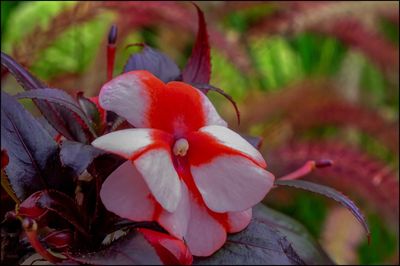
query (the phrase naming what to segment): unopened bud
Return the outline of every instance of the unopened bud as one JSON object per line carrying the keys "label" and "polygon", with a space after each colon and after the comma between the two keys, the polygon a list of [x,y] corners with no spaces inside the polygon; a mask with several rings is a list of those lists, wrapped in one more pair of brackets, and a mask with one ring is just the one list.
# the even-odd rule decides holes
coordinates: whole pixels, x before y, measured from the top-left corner
{"label": "unopened bud", "polygon": [[117,39],[118,29],[116,25],[115,24],[111,26],[108,36],[108,43],[111,44],[115,44]]}

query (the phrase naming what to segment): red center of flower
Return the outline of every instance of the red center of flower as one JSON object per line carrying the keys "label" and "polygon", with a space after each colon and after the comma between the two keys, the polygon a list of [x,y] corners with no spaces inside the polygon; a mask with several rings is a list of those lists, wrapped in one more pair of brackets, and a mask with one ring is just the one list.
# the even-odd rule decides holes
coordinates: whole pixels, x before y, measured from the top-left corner
{"label": "red center of flower", "polygon": [[[159,84],[151,84],[148,89],[152,91],[148,94],[153,97],[154,104],[152,104],[147,115],[150,121],[150,127],[160,129],[170,133],[177,137],[181,137],[189,132],[194,131],[205,125],[205,118],[202,111],[203,109],[202,102],[197,91],[193,89],[190,85],[180,82],[171,82],[165,85],[163,83]],[[153,88],[155,85],[165,87],[165,89],[161,89]]]}

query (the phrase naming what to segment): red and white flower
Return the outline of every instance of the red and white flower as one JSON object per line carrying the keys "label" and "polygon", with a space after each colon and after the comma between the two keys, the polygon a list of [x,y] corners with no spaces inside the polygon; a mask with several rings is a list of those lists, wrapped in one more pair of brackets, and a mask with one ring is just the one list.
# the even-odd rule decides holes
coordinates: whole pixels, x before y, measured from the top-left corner
{"label": "red and white flower", "polygon": [[249,224],[251,217],[251,207],[261,201],[273,185],[274,177],[271,173],[265,170],[266,164],[261,154],[238,134],[228,129],[225,121],[219,116],[214,107],[205,95],[195,88],[182,82],[173,81],[165,84],[147,71],[132,71],[119,76],[108,82],[102,87],[99,97],[99,103],[104,109],[112,111],[127,119],[135,128],[113,132],[96,139],[91,145],[129,159],[113,172],[103,183],[100,196],[107,209],[122,217],[136,221],[156,221],[171,234],[185,240],[193,255],[202,256],[209,256],[224,244],[227,234],[243,230]]}

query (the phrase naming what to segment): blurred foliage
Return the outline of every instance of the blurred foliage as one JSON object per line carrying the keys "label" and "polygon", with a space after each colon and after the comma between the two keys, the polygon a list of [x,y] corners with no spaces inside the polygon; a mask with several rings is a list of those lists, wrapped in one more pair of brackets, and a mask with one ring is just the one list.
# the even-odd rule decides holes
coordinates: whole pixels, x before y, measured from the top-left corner
{"label": "blurred foliage", "polygon": [[16,2],[18,1],[1,1],[1,34],[3,37],[3,34],[9,22],[9,17],[12,12],[22,1]]}
{"label": "blurred foliage", "polygon": [[[323,225],[328,209],[326,203],[326,199],[319,196],[313,194],[303,193],[293,193],[293,197],[289,205],[287,202],[275,202],[271,205],[274,209],[278,209],[291,217],[296,217],[297,220],[304,225],[317,240],[321,234],[321,230],[323,229]],[[295,192],[293,189],[291,192]]]}
{"label": "blurred foliage", "polygon": [[391,232],[386,228],[382,222],[381,218],[376,215],[372,214],[368,216],[369,224],[372,236],[374,236],[370,244],[365,240],[359,247],[359,264],[379,264],[392,256],[396,250],[397,242],[393,232]]}
{"label": "blurred foliage", "polygon": [[[331,93],[332,89],[343,98],[339,101],[366,107],[380,116],[389,125],[396,123],[394,130],[398,133],[399,106],[398,59],[384,56],[388,49],[398,56],[399,34],[398,10],[387,15],[388,10],[395,10],[387,3],[371,2],[353,10],[351,4],[336,2],[317,4],[298,2],[293,3],[217,2],[199,3],[206,15],[208,23],[212,48],[212,84],[231,94],[247,117],[264,116],[261,122],[237,128],[252,134],[263,135],[267,161],[271,156],[270,151],[280,145],[294,141],[336,140],[356,148],[393,169],[398,184],[399,153],[370,133],[364,132],[356,125],[352,127],[336,124],[320,125],[293,132],[296,128],[279,107],[286,102],[273,103],[267,101],[277,93],[293,90],[304,81],[326,81],[318,89]],[[144,42],[163,51],[171,51],[171,56],[182,66],[190,53],[196,29],[193,8],[188,3],[167,3],[162,8],[155,3],[129,6],[122,4],[120,9],[110,9],[107,2],[93,2],[88,6],[75,2],[21,2],[1,1],[2,50],[22,61],[38,76],[53,86],[65,89],[72,93],[78,89],[85,90],[86,95],[94,96],[105,79],[105,48],[107,31],[112,22],[119,26],[120,35],[117,45],[115,74],[120,73],[129,55],[141,48],[125,46],[134,43]],[[365,264],[398,263],[398,232],[385,222],[376,209],[371,208],[367,197],[363,199],[372,233],[372,242],[369,247],[364,241],[358,245],[358,261],[348,262]],[[294,193],[291,199],[282,201],[266,197],[269,204],[303,223],[318,239],[331,204],[315,196],[303,193]],[[49,38],[50,44],[35,53],[38,59],[30,60],[30,55],[15,52],[16,47],[21,51],[30,46],[25,37],[35,29],[52,27],[52,20],[66,8],[79,5],[95,11],[94,17],[75,23],[73,18],[56,36],[36,38]],[[336,23],[346,21],[339,15],[349,13],[346,18],[356,19],[371,35],[379,37],[379,44],[373,44],[378,38],[371,39],[367,36],[356,36],[357,31],[351,32],[355,39],[349,40],[334,31]],[[234,115],[230,105],[221,97],[210,93],[210,98],[215,102],[222,114],[234,126]],[[278,114],[254,113],[254,99],[265,98],[267,105],[278,104]],[[289,110],[300,113],[311,106],[314,95],[302,95],[302,102]],[[317,10],[320,6],[331,4],[333,8],[322,11]],[[390,126],[372,132],[394,131]],[[351,187],[346,192],[353,196]],[[305,121],[313,117],[303,117]],[[115,7],[121,3],[114,2]]]}
{"label": "blurred foliage", "polygon": [[[14,2],[8,1],[2,1],[2,10],[4,6],[16,7],[16,9],[10,10],[7,17],[7,24],[12,25],[12,27],[6,28],[4,30],[4,39],[2,35],[2,50],[5,52],[10,53],[14,44],[15,45],[25,35],[38,26],[45,27],[52,26],[48,25],[51,19],[67,7],[74,5],[74,1],[66,1],[60,2],[56,1],[40,2],[30,2],[20,3],[19,5],[11,4]],[[36,23],[32,23],[33,20]]]}

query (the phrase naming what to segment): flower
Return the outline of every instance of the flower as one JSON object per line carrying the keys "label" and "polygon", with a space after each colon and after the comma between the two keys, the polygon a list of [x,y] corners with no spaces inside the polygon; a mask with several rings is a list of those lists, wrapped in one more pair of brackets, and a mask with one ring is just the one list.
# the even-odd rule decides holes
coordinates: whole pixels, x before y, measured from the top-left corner
{"label": "flower", "polygon": [[221,247],[226,240],[227,234],[243,230],[250,222],[253,206],[262,200],[273,184],[274,176],[265,170],[266,164],[261,154],[238,134],[227,128],[226,122],[222,119],[206,96],[195,88],[182,82],[171,81],[165,84],[147,71],[139,70],[123,74],[106,83],[102,88],[99,97],[99,103],[104,109],[112,111],[125,118],[134,128],[112,132],[96,139],[91,145],[129,159],[113,172],[103,183],[100,194],[103,203],[108,210],[122,217],[136,221],[156,221],[172,235],[185,240],[192,254],[198,256],[209,256]]}

